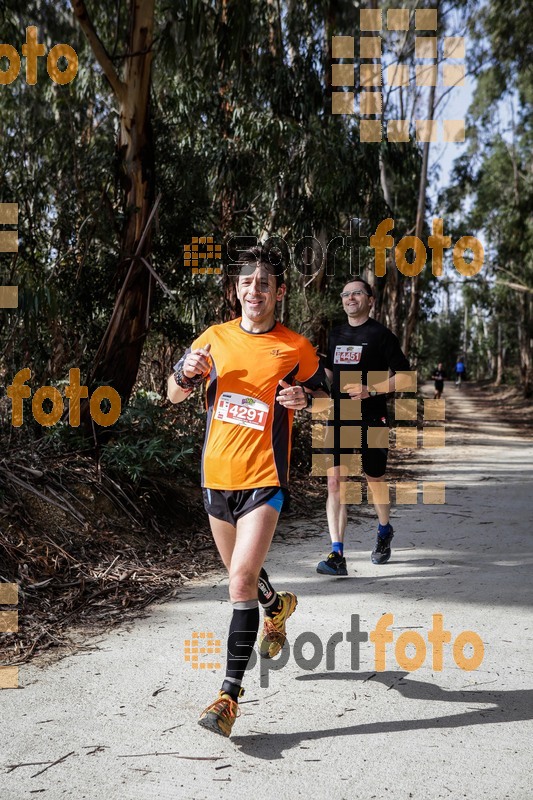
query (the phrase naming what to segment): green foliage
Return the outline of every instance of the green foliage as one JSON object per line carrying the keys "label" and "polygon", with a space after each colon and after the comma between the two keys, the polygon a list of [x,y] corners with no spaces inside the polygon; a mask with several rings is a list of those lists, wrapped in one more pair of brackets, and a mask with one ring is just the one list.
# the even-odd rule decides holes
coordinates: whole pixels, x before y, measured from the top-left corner
{"label": "green foliage", "polygon": [[[468,153],[456,161],[450,187],[445,194],[444,205],[452,220],[459,221],[482,240],[485,246],[485,260],[482,276],[464,283],[463,298],[468,329],[461,334],[467,340],[471,369],[481,377],[495,377],[498,359],[511,376],[519,367],[525,394],[531,390],[532,380],[531,338],[533,334],[533,263],[531,259],[533,244],[533,173],[532,169],[533,125],[533,49],[524,31],[530,30],[533,20],[531,3],[508,0],[488,0],[470,18],[470,37],[480,42],[480,47],[472,48],[469,57],[469,68],[475,72],[477,80],[467,128]],[[498,380],[506,379],[500,372]]]}
{"label": "green foliage", "polygon": [[160,404],[161,396],[154,392],[140,390],[136,394],[114,428],[111,440],[102,447],[101,456],[102,464],[118,475],[132,480],[137,484],[153,475],[162,474],[179,478],[190,469],[188,457],[194,452],[195,434],[187,432],[178,433],[169,426],[168,414]]}
{"label": "green foliage", "polygon": [[[194,235],[213,233],[220,239],[235,234],[284,236],[292,247],[301,237],[322,235],[325,242],[347,228],[350,216],[367,217],[373,226],[387,213],[380,189],[379,149],[362,146],[354,121],[329,116],[329,48],[332,35],[358,31],[358,10],[348,3],[307,2],[305,6],[286,0],[282,4],[239,2],[223,4],[184,0],[156,3],[152,109],[157,187],[162,196],[153,243],[153,265],[173,293],[174,302],[154,287],[151,339],[182,347],[201,328],[224,317],[221,281],[191,275],[183,270],[183,246]],[[22,41],[28,18],[44,32],[46,44],[69,42],[78,52],[80,68],[74,82],[63,87],[50,82],[43,59],[39,59],[38,85],[30,88],[20,79],[3,91],[0,202],[19,200],[20,253],[7,270],[20,286],[20,308],[4,312],[0,321],[0,351],[14,368],[27,361],[30,352],[36,380],[61,377],[73,365],[87,374],[108,322],[121,275],[120,236],[124,218],[115,147],[118,120],[116,102],[86,40],[73,20],[68,1],[54,4],[28,0],[23,17],[15,0],[7,1],[2,22],[6,41]],[[124,49],[130,11],[124,2],[105,1],[87,6],[94,25],[119,74],[123,75]],[[418,148],[412,144],[388,147],[387,157],[394,172],[394,197],[410,199],[403,216],[412,217],[412,185],[419,171]],[[304,280],[293,268],[294,278],[288,298],[289,319],[298,319],[302,307],[308,304],[312,315],[329,316],[330,308],[321,308],[321,295],[344,277],[322,279],[304,292]]]}
{"label": "green foliage", "polygon": [[421,326],[419,361],[421,369],[421,379],[429,380],[438,363],[441,362],[448,379],[452,378],[457,357],[461,352],[461,317],[459,312],[453,312],[446,314],[442,314],[429,320]]}
{"label": "green foliage", "polygon": [[[103,447],[102,456],[110,466],[137,481],[159,469],[177,473],[187,461],[194,437],[169,430],[169,413],[148,390],[164,393],[164,381],[175,358],[201,329],[222,319],[225,311],[221,279],[195,276],[183,268],[183,245],[196,235],[214,234],[219,242],[230,235],[281,236],[292,246],[305,235],[326,243],[335,236],[347,235],[351,217],[366,219],[372,231],[383,217],[394,215],[396,239],[413,229],[421,165],[420,150],[414,142],[371,146],[360,144],[357,119],[330,116],[330,47],[332,35],[358,34],[359,10],[353,3],[285,0],[281,2],[156,1],[151,101],[156,187],[162,197],[153,238],[153,265],[172,293],[171,299],[154,286],[151,325],[140,370],[139,391],[120,419],[113,439]],[[73,18],[69,3],[28,0],[22,13],[16,0],[7,0],[2,20],[3,41],[21,42],[29,19],[44,31],[47,46],[68,41],[78,52],[80,67],[76,80],[64,87],[52,83],[40,58],[38,86],[28,87],[22,79],[3,89],[0,202],[19,202],[20,253],[2,262],[1,282],[20,284],[20,308],[0,315],[0,348],[9,376],[26,364],[32,367],[32,384],[54,383],[75,366],[86,376],[108,323],[122,275],[120,236],[126,213],[118,180],[116,141],[118,122],[116,102],[87,42]],[[286,311],[288,323],[323,346],[328,327],[343,318],[338,294],[348,274],[347,251],[338,254],[335,275],[321,273],[314,281],[291,266]],[[93,23],[119,74],[123,75],[131,3],[104,0],[87,4]],[[489,206],[503,183],[506,205],[510,196],[510,161],[500,151],[481,174],[473,163],[463,165],[471,187],[482,188]],[[531,222],[521,250],[516,253],[516,231],[523,221],[531,195],[525,193],[508,221],[502,201],[492,227],[502,233],[501,248],[520,259],[531,245]],[[77,434],[62,422],[44,434],[50,449],[75,447]],[[423,313],[431,314],[435,282],[426,268],[421,284]],[[409,302],[409,282],[400,278],[397,302],[400,331]],[[502,84],[496,69],[484,89],[487,110]],[[388,309],[387,277],[379,280],[385,323]],[[385,203],[380,170],[387,174],[392,208]],[[528,170],[525,146],[519,163],[519,175]],[[391,98],[388,118],[399,114]],[[456,197],[456,213],[464,211]]]}

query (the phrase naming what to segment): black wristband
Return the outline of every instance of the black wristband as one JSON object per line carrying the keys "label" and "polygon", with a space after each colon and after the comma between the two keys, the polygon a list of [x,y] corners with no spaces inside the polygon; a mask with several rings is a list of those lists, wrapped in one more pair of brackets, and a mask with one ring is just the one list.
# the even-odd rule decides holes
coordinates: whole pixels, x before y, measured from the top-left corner
{"label": "black wristband", "polygon": [[178,362],[176,370],[174,373],[174,380],[179,387],[185,391],[191,391],[203,382],[206,376],[202,375],[196,375],[191,378],[187,377],[183,372],[183,365],[184,361],[183,359]]}
{"label": "black wristband", "polygon": [[307,409],[312,406],[313,399],[313,395],[309,393],[305,393],[307,394],[307,403],[305,407],[305,409]]}

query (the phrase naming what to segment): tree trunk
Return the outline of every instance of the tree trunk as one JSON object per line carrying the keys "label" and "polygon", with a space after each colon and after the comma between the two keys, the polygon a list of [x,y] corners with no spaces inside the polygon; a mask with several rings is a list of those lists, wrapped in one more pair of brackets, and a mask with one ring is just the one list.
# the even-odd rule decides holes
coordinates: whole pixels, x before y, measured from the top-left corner
{"label": "tree trunk", "polygon": [[526,295],[520,296],[520,310],[518,324],[518,332],[520,355],[520,370],[524,397],[529,398],[533,392],[532,377],[531,336],[531,321],[530,298]]}
{"label": "tree trunk", "polygon": [[497,342],[496,365],[496,376],[495,385],[500,386],[503,382],[504,360],[503,356],[501,323],[498,321],[497,332]]}
{"label": "tree trunk", "polygon": [[282,299],[281,304],[281,308],[280,319],[281,323],[290,328],[290,306],[289,302],[291,283],[291,269],[290,265],[285,274],[284,280],[286,288],[286,291]]}
{"label": "tree trunk", "polygon": [[[417,325],[419,308],[420,294],[419,290],[420,274],[411,278],[411,290],[409,307],[404,330],[403,343],[403,351],[407,354],[410,348],[412,338]],[[415,236],[421,238],[424,223],[427,185],[429,154],[430,142],[424,142],[423,147],[423,154],[422,167],[420,179]],[[431,86],[428,107],[428,119],[433,119],[435,104],[435,98],[436,86]]]}
{"label": "tree trunk", "polygon": [[[386,272],[385,283],[381,295],[377,297],[374,305],[376,320],[386,325],[397,336],[399,335],[401,295],[399,283],[399,274],[394,261],[393,250],[389,250],[386,260]],[[383,150],[381,150],[379,159],[380,167],[380,181],[385,201],[393,218],[395,218],[395,210],[389,183],[389,177],[383,155]]]}
{"label": "tree trunk", "polygon": [[148,260],[151,249],[151,231],[145,231],[155,196],[153,150],[149,101],[150,97],[154,9],[154,0],[132,0],[130,6],[129,30],[126,45],[128,55],[125,60],[123,79],[119,77],[104,46],[98,36],[82,0],[71,0],[74,13],[92,48],[94,54],[110,83],[117,101],[120,117],[120,127],[117,147],[120,179],[123,191],[126,216],[121,235],[121,258],[119,273],[123,280],[110,321],[92,365],[88,379],[89,386],[101,383],[109,383],[118,391],[124,403],[128,400],[135,382],[145,339],[148,331],[152,277],[140,257]]}
{"label": "tree trunk", "polygon": [[[221,115],[221,137],[225,148],[232,137],[231,120],[233,109],[228,98],[231,85],[227,74],[228,68],[227,59],[224,47],[231,35],[226,30],[228,0],[221,0],[217,4],[217,10],[216,23],[218,27],[218,36],[220,51],[218,99]],[[226,185],[221,175],[223,166],[221,162],[217,179],[218,189],[215,189],[215,198],[217,202],[219,211],[218,228],[216,232],[221,241],[226,241],[232,229],[234,216],[235,202],[234,194]],[[240,316],[241,309],[236,290],[236,284],[234,276],[228,274],[227,270],[222,271],[222,286],[223,290],[221,316],[225,322]]]}

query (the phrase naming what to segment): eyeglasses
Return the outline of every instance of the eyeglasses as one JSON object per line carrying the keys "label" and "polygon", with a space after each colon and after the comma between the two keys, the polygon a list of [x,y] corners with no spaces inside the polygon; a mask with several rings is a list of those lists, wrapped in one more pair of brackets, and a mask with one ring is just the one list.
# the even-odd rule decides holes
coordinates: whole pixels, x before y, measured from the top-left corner
{"label": "eyeglasses", "polygon": [[371,297],[368,293],[361,290],[354,290],[356,291],[346,292],[341,292],[340,295],[341,298],[344,299],[350,298],[352,296],[358,297],[362,295],[368,296]]}

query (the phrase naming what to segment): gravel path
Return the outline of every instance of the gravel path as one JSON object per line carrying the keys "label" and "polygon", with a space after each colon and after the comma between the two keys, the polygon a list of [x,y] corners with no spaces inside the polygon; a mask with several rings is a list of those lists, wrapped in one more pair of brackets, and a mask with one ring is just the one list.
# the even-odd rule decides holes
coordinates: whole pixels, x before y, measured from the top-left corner
{"label": "gravel path", "polygon": [[[212,632],[224,642],[229,614],[225,577],[192,582],[178,600],[151,609],[148,617],[88,642],[85,649],[45,668],[22,667],[19,689],[0,692],[1,711],[5,726],[0,767],[2,795],[11,800],[33,797],[119,800],[243,798],[321,798],[374,800],[445,799],[528,800],[532,797],[530,748],[532,700],[531,566],[533,554],[529,529],[533,488],[533,440],[492,417],[490,408],[470,389],[461,394],[447,384],[447,445],[443,450],[417,451],[413,466],[419,480],[446,481],[446,505],[399,506],[394,510],[395,544],[390,564],[376,568],[369,560],[376,525],[366,506],[351,506],[347,551],[349,578],[328,578],[315,573],[316,563],[328,553],[324,513],[306,526],[317,535],[294,542],[289,533],[294,521],[279,530],[267,566],[275,585],[295,590],[300,604],[289,624],[290,648],[284,665],[263,662],[263,670],[256,664],[245,679],[246,695],[231,741],[213,735],[196,725],[197,713],[217,695],[222,669],[194,669],[184,659],[184,644],[195,632]],[[376,647],[372,641],[357,642],[356,628],[371,633],[383,614],[389,614],[391,641],[384,645],[384,671],[376,670]],[[427,637],[439,614],[451,640],[442,645],[442,670]],[[421,666],[413,672],[406,660],[416,655]],[[475,670],[463,668],[474,658],[482,661]]]}

